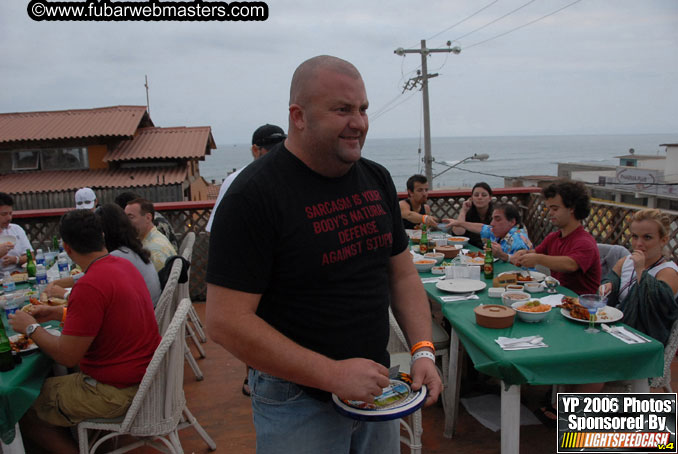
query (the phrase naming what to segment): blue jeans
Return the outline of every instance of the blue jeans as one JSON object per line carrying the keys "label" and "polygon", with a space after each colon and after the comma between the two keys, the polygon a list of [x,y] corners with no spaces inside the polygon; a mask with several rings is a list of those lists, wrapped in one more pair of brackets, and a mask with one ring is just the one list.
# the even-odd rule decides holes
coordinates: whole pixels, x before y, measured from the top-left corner
{"label": "blue jeans", "polygon": [[257,454],[396,454],[400,453],[399,426],[398,420],[382,422],[367,422],[354,420],[341,415],[335,410],[331,401],[323,402],[310,396],[296,384],[250,368],[249,376],[254,422],[257,440],[256,448]]}

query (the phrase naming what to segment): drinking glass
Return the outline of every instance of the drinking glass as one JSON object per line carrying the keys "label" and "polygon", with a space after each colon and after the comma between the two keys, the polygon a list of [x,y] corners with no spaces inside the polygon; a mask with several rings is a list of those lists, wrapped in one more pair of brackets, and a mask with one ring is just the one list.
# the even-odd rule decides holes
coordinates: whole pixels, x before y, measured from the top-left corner
{"label": "drinking glass", "polygon": [[557,288],[560,284],[558,280],[554,278],[549,276],[544,281],[548,293],[556,293]]}
{"label": "drinking glass", "polygon": [[590,333],[596,333],[600,331],[594,326],[595,319],[595,315],[598,309],[606,305],[606,299],[601,296],[597,294],[583,294],[585,295],[580,295],[579,300],[580,304],[588,309],[589,313],[589,327],[584,331]]}

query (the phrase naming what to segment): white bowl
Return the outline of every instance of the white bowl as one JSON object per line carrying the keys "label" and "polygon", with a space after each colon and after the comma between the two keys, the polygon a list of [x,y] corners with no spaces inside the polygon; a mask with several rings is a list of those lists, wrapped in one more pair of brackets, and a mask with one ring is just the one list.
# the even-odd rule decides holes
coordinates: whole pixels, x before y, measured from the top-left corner
{"label": "white bowl", "polygon": [[517,302],[522,303],[529,301],[531,297],[529,294],[521,291],[506,291],[501,295],[502,303],[506,306],[512,307],[513,304]]}
{"label": "white bowl", "polygon": [[424,253],[424,257],[428,259],[433,259],[436,261],[436,265],[439,265],[444,260],[445,256],[445,254],[441,253],[436,253],[430,252],[425,254]]}
{"label": "white bowl", "polygon": [[440,275],[444,275],[445,273],[445,267],[441,266],[433,266],[431,269],[431,273],[433,274]]}
{"label": "white bowl", "polygon": [[435,267],[436,261],[435,259],[416,259],[414,260],[413,260],[415,267],[419,272],[427,272],[431,270],[434,265]]}
{"label": "white bowl", "polygon": [[519,319],[525,322],[530,323],[535,323],[540,321],[544,319],[548,315],[552,308],[550,305],[548,310],[544,312],[523,312],[517,308],[527,303],[523,301],[521,302],[512,303],[511,307],[516,310]]}
{"label": "white bowl", "polygon": [[545,289],[544,288],[541,283],[533,282],[528,282],[524,284],[524,288],[527,292],[534,293],[541,292]]}
{"label": "white bowl", "polygon": [[458,236],[453,236],[446,239],[448,240],[448,244],[455,245],[465,245],[468,243],[469,239],[468,237]]}

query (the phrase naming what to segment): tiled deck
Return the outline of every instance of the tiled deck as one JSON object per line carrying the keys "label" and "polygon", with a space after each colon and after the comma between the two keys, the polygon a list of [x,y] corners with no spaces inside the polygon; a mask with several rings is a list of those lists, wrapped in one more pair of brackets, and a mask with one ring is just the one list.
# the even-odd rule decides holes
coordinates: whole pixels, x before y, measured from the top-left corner
{"label": "tiled deck", "polygon": [[[217,452],[240,454],[255,454],[255,437],[249,399],[241,394],[241,387],[245,372],[243,363],[210,340],[204,346],[207,357],[197,361],[205,376],[203,381],[198,382],[189,367],[185,368],[185,392],[189,408],[217,444]],[[453,453],[500,454],[500,432],[493,432],[480,424],[460,406],[457,433],[452,440],[443,437],[443,407],[438,404],[423,410],[424,431],[423,436],[423,454]],[[556,431],[540,424],[520,427],[521,453],[537,453],[542,454],[556,452]],[[209,453],[207,447],[192,428],[188,428],[179,434],[185,453]],[[532,410],[539,406],[548,387],[522,387],[522,403]],[[196,303],[195,308],[204,321],[205,304]],[[499,386],[485,385],[483,391],[499,393]],[[138,449],[133,452],[138,454],[156,452],[150,449]],[[673,377],[678,377],[678,364],[674,360]],[[674,389],[678,389],[678,380],[674,379],[672,385]],[[403,447],[402,454],[409,454],[407,448]]]}

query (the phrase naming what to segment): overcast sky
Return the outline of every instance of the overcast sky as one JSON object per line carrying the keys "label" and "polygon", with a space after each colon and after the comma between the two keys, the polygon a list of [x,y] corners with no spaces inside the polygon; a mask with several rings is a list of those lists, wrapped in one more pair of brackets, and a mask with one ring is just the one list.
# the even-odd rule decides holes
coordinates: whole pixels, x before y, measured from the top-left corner
{"label": "overcast sky", "polygon": [[[444,47],[448,39],[463,49],[460,55],[436,54],[428,59],[429,71],[441,74],[430,81],[432,136],[678,133],[678,0],[583,0],[551,16],[489,42],[473,45],[508,31],[570,4],[573,0],[537,0],[489,26],[458,39],[525,4],[529,0],[494,0],[364,1],[270,0],[269,19],[263,22],[33,22],[26,13],[27,0],[0,0],[0,113],[146,104],[144,74],[149,77],[151,117],[157,126],[211,126],[217,144],[247,143],[255,127],[267,122],[286,126],[289,84],[294,68],[305,59],[320,54],[332,54],[351,61],[362,72],[370,102],[370,137],[419,137],[422,126],[422,99],[420,91],[401,93],[405,80],[414,76],[422,61],[417,53],[401,57],[392,53],[397,47],[414,48],[425,38],[430,48]],[[435,37],[439,33],[491,3],[488,8],[459,25]],[[379,116],[386,106],[393,108]]]}

